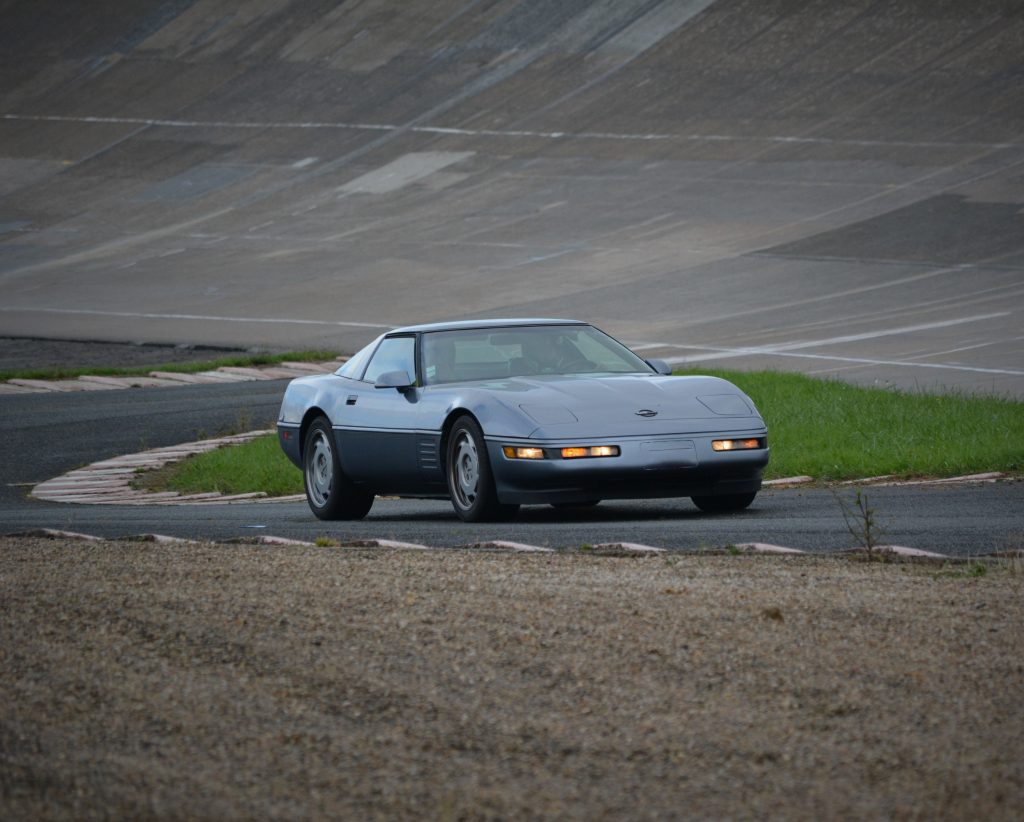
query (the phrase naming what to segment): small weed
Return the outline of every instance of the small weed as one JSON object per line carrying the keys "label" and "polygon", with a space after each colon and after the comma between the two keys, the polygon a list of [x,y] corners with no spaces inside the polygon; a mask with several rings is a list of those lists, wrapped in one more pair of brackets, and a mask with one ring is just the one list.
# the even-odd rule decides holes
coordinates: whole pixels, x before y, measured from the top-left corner
{"label": "small weed", "polygon": [[236,419],[236,425],[239,434],[252,430],[253,423],[251,414],[249,410],[245,408],[238,411]]}
{"label": "small weed", "polygon": [[1001,564],[1009,574],[1016,576],[1024,575],[1024,533],[1016,533],[1011,535],[1011,539],[1005,543],[1002,549],[1002,554],[1005,558]]}
{"label": "small weed", "polygon": [[318,547],[338,547],[339,543],[335,540],[329,537],[323,535],[319,535],[314,539],[314,544]]}
{"label": "small weed", "polygon": [[847,529],[860,546],[865,549],[868,559],[874,560],[882,556],[876,550],[884,531],[876,518],[875,511],[869,504],[867,494],[857,490],[853,506],[849,506],[835,491],[832,492],[840,507]]}
{"label": "small weed", "polygon": [[246,433],[259,426],[255,426],[253,422],[251,413],[248,409],[244,408],[238,411],[234,423],[222,427],[217,434],[220,436],[231,436],[237,434]]}
{"label": "small weed", "polygon": [[940,569],[933,574],[935,579],[943,578],[964,579],[975,579],[983,577],[987,575],[989,571],[989,563],[972,559],[968,559],[966,563],[957,565],[947,562],[943,563]]}
{"label": "small weed", "polygon": [[725,548],[727,554],[731,556],[736,556],[741,553],[740,549],[734,544],[728,544]]}
{"label": "small weed", "polygon": [[581,545],[579,550],[582,552],[588,552],[593,551],[593,545],[586,543]]}

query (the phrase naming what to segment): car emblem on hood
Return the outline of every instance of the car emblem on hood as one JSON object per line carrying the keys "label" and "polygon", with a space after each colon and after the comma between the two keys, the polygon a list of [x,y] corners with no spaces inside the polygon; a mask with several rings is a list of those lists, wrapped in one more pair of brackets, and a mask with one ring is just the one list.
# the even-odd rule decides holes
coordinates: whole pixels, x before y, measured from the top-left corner
{"label": "car emblem on hood", "polygon": [[635,412],[636,415],[648,418],[656,416],[658,413],[657,411],[649,409],[642,409]]}

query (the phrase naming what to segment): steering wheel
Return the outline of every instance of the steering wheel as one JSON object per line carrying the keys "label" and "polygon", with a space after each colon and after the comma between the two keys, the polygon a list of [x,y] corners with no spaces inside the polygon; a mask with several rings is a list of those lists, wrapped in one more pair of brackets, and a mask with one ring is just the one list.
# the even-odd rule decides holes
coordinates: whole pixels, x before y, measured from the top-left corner
{"label": "steering wheel", "polygon": [[592,371],[597,365],[582,355],[574,354],[558,361],[557,368],[561,373]]}

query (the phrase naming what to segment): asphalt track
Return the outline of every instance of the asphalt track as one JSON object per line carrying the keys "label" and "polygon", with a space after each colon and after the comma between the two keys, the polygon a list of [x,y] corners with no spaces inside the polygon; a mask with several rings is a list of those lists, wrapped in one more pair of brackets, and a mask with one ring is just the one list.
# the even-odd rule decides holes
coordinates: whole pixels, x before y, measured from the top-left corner
{"label": "asphalt track", "polygon": [[[1024,394],[1024,6],[1019,0],[855,0],[839,3],[781,0],[443,0],[429,3],[264,0],[107,0],[86,14],[62,0],[9,0],[0,32],[0,335],[284,349],[309,346],[353,350],[390,325],[474,316],[547,315],[591,320],[651,356],[684,365],[790,369],[875,385]],[[3,530],[48,524],[112,535],[142,531],[234,537],[246,524],[303,537],[341,530],[312,521],[301,505],[189,509],[92,509],[25,502],[25,486],[84,462],[232,427],[241,409],[268,420],[277,408],[273,385],[0,399]],[[479,528],[458,524],[442,504],[382,503],[352,532],[449,545],[494,536],[569,544],[619,538],[682,547],[755,539],[823,550],[849,544],[829,493],[789,491],[762,495],[753,511],[730,519],[701,516],[687,502],[605,506],[571,520],[537,508],[514,525]],[[956,552],[1020,546],[1020,483],[981,488],[877,490],[872,494],[893,542]]]}
{"label": "asphalt track", "polygon": [[543,315],[583,318],[676,363],[799,370],[863,383],[1024,395],[1024,7],[1018,0],[854,0],[838,3],[797,0],[450,0],[239,4],[230,0],[107,0],[85,15],[61,0],[10,0],[0,36],[0,335],[272,347],[354,348],[391,325],[470,316]]}
{"label": "asphalt track", "polygon": [[[831,491],[820,489],[762,492],[749,512],[717,517],[701,513],[687,500],[616,502],[571,514],[544,506],[525,507],[514,522],[491,524],[461,523],[446,502],[378,500],[367,519],[357,523],[326,523],[316,520],[303,502],[159,507],[45,503],[26,498],[32,485],[83,464],[143,448],[174,444],[235,427],[241,414],[260,424],[275,418],[284,382],[268,382],[62,394],[35,394],[0,397],[0,534],[44,527],[82,532],[111,538],[152,532],[187,538],[222,539],[270,535],[309,540],[321,535],[339,539],[391,539],[440,547],[503,540],[553,547],[574,547],[612,541],[636,542],[670,549],[697,550],[747,542],[766,542],[818,552],[850,548],[853,543]],[[870,488],[869,499],[885,529],[884,542],[962,556],[1024,547],[1024,528],[1019,517],[1024,501],[1024,482],[977,486]]]}

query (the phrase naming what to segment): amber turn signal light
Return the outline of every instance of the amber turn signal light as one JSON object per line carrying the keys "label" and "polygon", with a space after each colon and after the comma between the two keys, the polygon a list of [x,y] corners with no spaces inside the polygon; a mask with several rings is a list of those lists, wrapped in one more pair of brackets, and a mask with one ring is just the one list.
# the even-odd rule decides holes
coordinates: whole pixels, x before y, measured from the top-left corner
{"label": "amber turn signal light", "polygon": [[748,439],[730,439],[716,440],[712,441],[712,450],[717,451],[748,450],[763,448],[762,441],[757,438],[752,438]]}
{"label": "amber turn signal light", "polygon": [[506,458],[513,459],[545,459],[545,454],[543,448],[533,447],[525,447],[503,446],[503,452]]}
{"label": "amber turn signal light", "polygon": [[620,455],[620,450],[618,446],[606,446],[586,446],[566,447],[561,449],[561,456],[566,459],[570,459],[594,457],[614,457]]}

